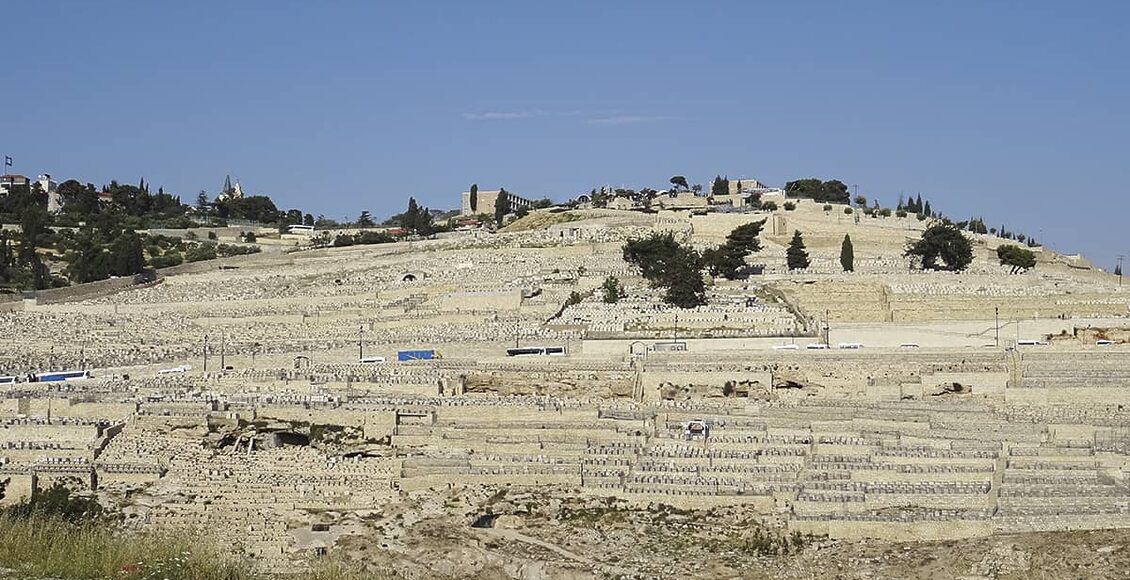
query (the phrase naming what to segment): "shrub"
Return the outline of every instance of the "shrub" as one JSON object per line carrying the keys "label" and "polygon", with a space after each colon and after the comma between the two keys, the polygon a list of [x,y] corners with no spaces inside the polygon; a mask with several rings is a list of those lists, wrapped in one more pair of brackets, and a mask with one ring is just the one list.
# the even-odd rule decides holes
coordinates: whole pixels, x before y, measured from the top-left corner
{"label": "shrub", "polygon": [[789,201],[787,201],[783,203],[783,207],[785,211],[792,211],[796,209],[796,203]]}
{"label": "shrub", "polygon": [[825,204],[823,207],[823,211],[828,212],[830,212],[832,209],[832,205],[830,204]]}
{"label": "shrub", "polygon": [[907,217],[907,211],[900,209],[895,212],[896,217],[903,218]]}
{"label": "shrub", "polygon": [[772,201],[766,201],[761,204],[761,209],[768,211],[775,211],[779,208],[776,203]]}
{"label": "shrub", "polygon": [[185,254],[185,261],[190,263],[199,261],[215,259],[217,256],[215,244],[198,244],[188,248]]}
{"label": "shrub", "polygon": [[853,209],[850,207],[845,207],[844,209],[844,213],[845,215],[849,215],[853,213]]}
{"label": "shrub", "polygon": [[927,217],[924,213],[918,213],[916,217],[918,221],[925,221]]}
{"label": "shrub", "polygon": [[879,210],[879,215],[883,217],[890,217],[892,213],[891,209],[887,208],[883,208]]}
{"label": "shrub", "polygon": [[217,236],[215,232],[213,231],[209,231],[207,235],[208,239],[211,240],[217,240]]}
{"label": "shrub", "polygon": [[154,268],[164,268],[179,265],[184,262],[182,255],[176,252],[170,252],[160,256],[155,256],[150,259],[150,265]]}

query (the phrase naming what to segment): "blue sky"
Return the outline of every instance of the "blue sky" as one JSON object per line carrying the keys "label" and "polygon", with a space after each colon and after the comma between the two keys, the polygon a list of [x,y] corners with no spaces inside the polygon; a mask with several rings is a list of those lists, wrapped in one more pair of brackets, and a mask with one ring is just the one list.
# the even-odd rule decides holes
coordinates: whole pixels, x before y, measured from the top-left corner
{"label": "blue sky", "polygon": [[0,55],[8,85],[0,95],[0,153],[15,157],[17,172],[101,183],[141,178],[191,199],[201,188],[215,194],[229,172],[250,192],[271,195],[280,205],[340,219],[367,210],[381,216],[402,210],[409,195],[430,207],[453,208],[469,184],[561,199],[600,184],[661,187],[673,173],[705,185],[715,174],[758,178],[775,186],[799,177],[837,178],[892,206],[900,193],[922,195],[953,217],[983,216],[988,224],[1035,235],[1062,252],[1082,251],[1108,270],[1118,253],[1128,253],[1126,184],[1130,183],[1130,67],[1125,39],[1130,3],[1093,1],[801,2],[233,2],[37,1],[0,4],[5,27]]}

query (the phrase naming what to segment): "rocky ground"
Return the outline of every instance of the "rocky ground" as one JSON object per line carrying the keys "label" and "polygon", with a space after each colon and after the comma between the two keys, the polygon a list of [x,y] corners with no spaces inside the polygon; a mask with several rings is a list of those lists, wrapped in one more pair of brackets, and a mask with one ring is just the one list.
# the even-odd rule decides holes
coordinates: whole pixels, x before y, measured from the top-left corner
{"label": "rocky ground", "polygon": [[1130,578],[1130,535],[1123,531],[1090,531],[1005,535],[988,538],[930,542],[844,541],[789,534],[776,522],[755,516],[740,506],[709,510],[679,510],[659,504],[634,509],[618,499],[590,497],[582,500],[561,490],[524,491],[486,488],[452,493],[447,497],[411,496],[385,510],[364,515],[364,533],[340,540],[347,556],[397,577],[414,578],[551,579],[619,578],[624,579],[679,578],[804,580],[808,578],[853,580],[894,578],[959,579]]}

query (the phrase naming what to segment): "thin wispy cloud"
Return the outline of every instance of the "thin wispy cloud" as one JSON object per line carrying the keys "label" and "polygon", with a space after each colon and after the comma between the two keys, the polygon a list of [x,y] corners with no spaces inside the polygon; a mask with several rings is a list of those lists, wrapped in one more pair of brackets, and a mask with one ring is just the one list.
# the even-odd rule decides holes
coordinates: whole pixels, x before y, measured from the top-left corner
{"label": "thin wispy cloud", "polygon": [[587,119],[586,123],[594,125],[604,125],[608,126],[645,123],[677,120],[677,117],[665,116],[622,115],[612,115],[614,116],[599,117]]}
{"label": "thin wispy cloud", "polygon": [[506,120],[530,118],[538,115],[534,112],[526,111],[514,111],[512,112],[493,112],[471,113],[463,113],[464,119],[471,120]]}

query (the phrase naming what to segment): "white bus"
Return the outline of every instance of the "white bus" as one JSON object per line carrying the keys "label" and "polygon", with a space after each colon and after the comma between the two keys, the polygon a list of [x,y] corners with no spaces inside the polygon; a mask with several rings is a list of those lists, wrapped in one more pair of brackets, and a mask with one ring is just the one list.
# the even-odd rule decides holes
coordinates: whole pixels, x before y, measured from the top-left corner
{"label": "white bus", "polygon": [[1021,339],[1017,341],[1017,346],[1046,346],[1048,343],[1040,340],[1032,339]]}
{"label": "white bus", "polygon": [[859,343],[839,343],[838,346],[839,349],[859,349],[863,348],[863,344]]}
{"label": "white bus", "polygon": [[295,234],[302,234],[311,235],[315,230],[315,226],[295,224],[288,226],[288,233]]}

